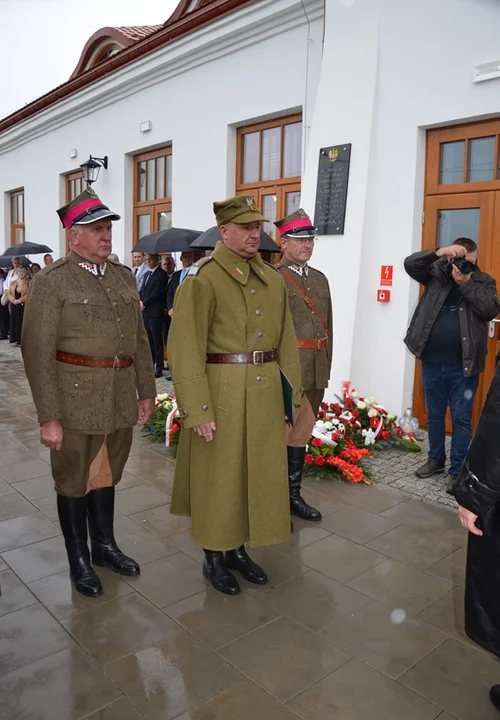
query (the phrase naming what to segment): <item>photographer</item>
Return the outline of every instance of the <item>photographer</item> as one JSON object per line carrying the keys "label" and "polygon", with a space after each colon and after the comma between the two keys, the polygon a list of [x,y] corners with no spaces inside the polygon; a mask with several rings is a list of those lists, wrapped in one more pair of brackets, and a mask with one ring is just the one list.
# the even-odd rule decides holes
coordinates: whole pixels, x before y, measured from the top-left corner
{"label": "photographer", "polygon": [[477,244],[469,238],[458,238],[453,245],[415,253],[404,260],[405,269],[410,277],[426,287],[414,314],[404,341],[408,348],[422,363],[423,390],[427,411],[427,425],[430,448],[428,461],[415,472],[418,478],[427,478],[437,473],[443,473],[445,468],[445,416],[449,404],[452,418],[452,438],[448,490],[453,486],[467,452],[471,435],[471,422],[473,403],[478,384],[479,373],[483,371],[487,349],[487,323],[500,312],[495,280],[477,267]]}

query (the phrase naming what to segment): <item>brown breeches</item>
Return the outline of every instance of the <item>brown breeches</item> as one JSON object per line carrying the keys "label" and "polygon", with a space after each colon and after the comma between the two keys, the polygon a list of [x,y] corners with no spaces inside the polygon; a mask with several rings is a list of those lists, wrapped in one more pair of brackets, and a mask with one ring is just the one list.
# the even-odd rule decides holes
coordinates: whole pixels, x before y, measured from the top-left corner
{"label": "brown breeches", "polygon": [[314,425],[316,421],[319,408],[324,396],[324,390],[314,390],[310,391],[306,391],[302,400],[302,404],[297,410],[295,416],[295,423],[293,428],[287,427],[287,445],[291,447],[303,447],[308,444]]}
{"label": "brown breeches", "polygon": [[127,461],[132,443],[132,428],[124,428],[107,435],[99,434],[84,434],[64,429],[62,451],[51,451],[51,466],[56,492],[66,497],[82,497],[92,490],[115,485],[120,481],[124,467]]}

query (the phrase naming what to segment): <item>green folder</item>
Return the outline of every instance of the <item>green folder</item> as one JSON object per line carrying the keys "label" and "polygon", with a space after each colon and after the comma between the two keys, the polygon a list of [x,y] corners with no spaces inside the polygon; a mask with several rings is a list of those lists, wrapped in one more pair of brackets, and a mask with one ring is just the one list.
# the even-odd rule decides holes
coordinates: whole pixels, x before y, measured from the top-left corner
{"label": "green folder", "polygon": [[289,423],[293,427],[294,425],[294,417],[295,409],[293,399],[293,387],[290,381],[286,375],[280,367],[279,367],[282,386],[283,395],[284,403],[285,415]]}

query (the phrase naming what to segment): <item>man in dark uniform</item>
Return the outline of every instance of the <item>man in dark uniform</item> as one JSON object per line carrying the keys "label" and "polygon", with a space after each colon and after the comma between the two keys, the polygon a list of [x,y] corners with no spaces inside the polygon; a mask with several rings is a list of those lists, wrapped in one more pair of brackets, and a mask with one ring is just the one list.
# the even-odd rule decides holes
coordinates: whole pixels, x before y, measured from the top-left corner
{"label": "man in dark uniform", "polygon": [[164,364],[164,350],[162,328],[166,303],[166,296],[168,281],[167,273],[161,268],[159,255],[153,254],[146,254],[146,260],[149,270],[145,277],[139,292],[144,323],[148,336],[153,362],[155,366],[155,378],[162,377]]}
{"label": "man in dark uniform", "polygon": [[87,519],[90,530],[93,565],[106,566],[123,575],[138,575],[139,565],[121,552],[115,541],[113,529],[115,486],[120,480],[131,446],[133,425],[143,425],[153,413],[156,390],[149,346],[144,326],[134,277],[128,268],[108,260],[111,250],[112,222],[121,218],[104,205],[90,189],[57,211],[69,235],[71,251],[69,255],[47,266],[33,278],[25,310],[22,339],[23,358],[41,428],[41,442],[51,450],[51,467],[56,489],[59,520],[65,540],[72,579],[78,591],[91,597],[102,594],[102,585],[92,567],[87,542]]}
{"label": "man in dark uniform", "polygon": [[306,503],[301,496],[302,474],[306,450],[323,396],[329,382],[332,358],[332,333],[333,317],[330,291],[328,281],[324,274],[308,265],[313,251],[316,232],[305,211],[301,209],[274,224],[280,231],[283,257],[278,267],[286,282],[290,307],[296,333],[302,372],[302,384],[305,394],[293,428],[289,428],[287,440],[290,505],[291,513],[305,520],[321,521],[321,512]]}

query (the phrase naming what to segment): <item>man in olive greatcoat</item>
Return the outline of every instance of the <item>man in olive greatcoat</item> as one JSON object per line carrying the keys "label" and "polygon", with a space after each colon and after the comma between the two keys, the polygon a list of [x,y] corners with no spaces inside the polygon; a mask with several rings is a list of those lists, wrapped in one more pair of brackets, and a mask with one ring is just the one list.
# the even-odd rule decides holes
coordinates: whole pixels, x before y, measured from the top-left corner
{"label": "man in olive greatcoat", "polygon": [[293,402],[297,407],[302,400],[300,366],[285,284],[279,273],[258,256],[262,216],[252,197],[238,196],[213,205],[221,237],[211,257],[200,260],[189,272],[176,294],[168,345],[168,355],[182,423],[171,506],[172,514],[191,516],[192,538],[205,552],[204,573],[216,590],[233,596],[241,591],[232,570],[236,570],[248,581],[264,585],[268,580],[265,572],[250,559],[243,544],[249,540],[251,546],[284,543],[290,538],[290,518],[288,498],[284,401],[280,367],[293,387]]}
{"label": "man in olive greatcoat", "polygon": [[301,209],[275,223],[280,233],[283,257],[277,268],[285,279],[290,307],[296,333],[302,372],[302,385],[305,394],[293,428],[288,429],[287,440],[290,505],[291,513],[305,520],[318,521],[322,518],[320,511],[307,504],[301,496],[302,475],[306,450],[330,376],[333,343],[332,338],[333,315],[329,284],[325,275],[308,264],[313,252],[316,233],[310,219]]}
{"label": "man in olive greatcoat", "polygon": [[[465,630],[470,639],[489,652],[500,658],[500,444],[498,440],[500,433],[500,366],[499,362],[486,399],[475,434],[457,479],[451,490],[459,505],[459,518],[461,523],[469,532],[467,556],[465,598]],[[490,698],[496,709],[500,711],[500,683],[490,688]]]}
{"label": "man in olive greatcoat", "polygon": [[45,267],[33,279],[25,310],[22,338],[22,354],[41,428],[41,442],[51,450],[51,466],[57,494],[58,515],[65,540],[72,579],[78,592],[95,597],[102,593],[101,583],[91,564],[87,540],[87,519],[90,529],[93,565],[106,566],[123,575],[137,575],[140,571],[137,563],[123,554],[116,544],[113,529],[115,486],[119,481],[131,447],[133,425],[145,423],[154,411],[155,384],[148,341],[144,328],[134,276],[129,269],[108,259],[111,251],[112,221],[121,218],[102,203],[92,191],[87,190],[57,212],[69,235],[71,251],[69,255]]}

